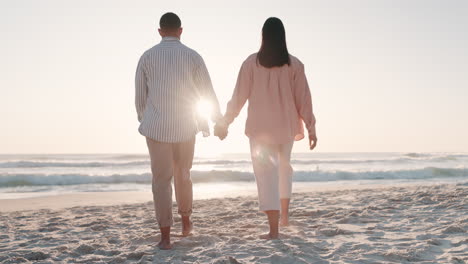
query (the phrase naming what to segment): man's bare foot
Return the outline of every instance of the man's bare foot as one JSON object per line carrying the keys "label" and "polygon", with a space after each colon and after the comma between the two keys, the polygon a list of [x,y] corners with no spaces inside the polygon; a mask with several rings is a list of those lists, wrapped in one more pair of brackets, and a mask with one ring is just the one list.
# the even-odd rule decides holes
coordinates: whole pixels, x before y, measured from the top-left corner
{"label": "man's bare foot", "polygon": [[261,235],[260,234],[260,238],[263,239],[269,240],[278,239],[279,234],[274,234],[269,233]]}
{"label": "man's bare foot", "polygon": [[185,222],[182,226],[182,235],[183,237],[190,236],[192,233],[193,228],[193,224],[190,220],[187,225]]}
{"label": "man's bare foot", "polygon": [[172,249],[172,245],[171,245],[170,241],[165,240],[161,240],[158,244],[159,245],[157,245],[159,249],[164,250],[168,250]]}

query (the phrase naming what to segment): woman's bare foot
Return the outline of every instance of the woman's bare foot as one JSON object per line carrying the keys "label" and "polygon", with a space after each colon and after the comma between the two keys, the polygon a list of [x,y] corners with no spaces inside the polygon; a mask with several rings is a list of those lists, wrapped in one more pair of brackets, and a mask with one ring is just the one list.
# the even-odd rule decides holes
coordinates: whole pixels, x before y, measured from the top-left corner
{"label": "woman's bare foot", "polygon": [[189,224],[185,225],[182,226],[182,235],[183,237],[190,236],[192,234],[193,226],[192,222],[190,220]]}
{"label": "woman's bare foot", "polygon": [[274,234],[269,233],[261,235],[260,234],[260,238],[263,239],[269,240],[278,239],[279,234]]}
{"label": "woman's bare foot", "polygon": [[171,245],[170,241],[166,240],[162,240],[157,244],[159,245],[157,245],[159,249],[164,250],[168,250],[172,249],[172,245]]}
{"label": "woman's bare foot", "polygon": [[191,221],[189,216],[185,216],[183,217],[182,218],[182,236],[185,237],[191,235],[191,233],[193,229],[193,225],[192,221]]}
{"label": "woman's bare foot", "polygon": [[281,204],[281,213],[280,222],[280,226],[289,226],[289,208],[290,200],[289,198],[285,198],[280,200]]}

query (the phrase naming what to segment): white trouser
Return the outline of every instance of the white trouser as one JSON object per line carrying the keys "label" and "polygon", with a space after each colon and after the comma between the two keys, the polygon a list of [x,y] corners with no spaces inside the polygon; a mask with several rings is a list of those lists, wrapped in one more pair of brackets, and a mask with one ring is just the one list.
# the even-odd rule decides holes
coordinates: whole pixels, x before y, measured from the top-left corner
{"label": "white trouser", "polygon": [[291,197],[292,187],[292,180],[293,170],[290,164],[290,160],[293,142],[285,144],[266,144],[250,139],[250,145],[253,168],[256,180],[259,199],[259,207],[260,211],[276,210],[280,210],[280,199],[288,199]]}

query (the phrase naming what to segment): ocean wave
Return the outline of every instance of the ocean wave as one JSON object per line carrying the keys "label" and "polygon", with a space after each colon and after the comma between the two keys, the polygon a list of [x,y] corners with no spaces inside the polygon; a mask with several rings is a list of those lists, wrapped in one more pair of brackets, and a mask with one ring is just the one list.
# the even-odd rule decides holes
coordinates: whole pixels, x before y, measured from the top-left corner
{"label": "ocean wave", "polygon": [[[455,161],[459,159],[468,159],[468,155],[462,154],[454,154],[440,155],[428,154],[408,153],[398,157],[399,156],[380,159],[357,159],[359,158],[351,159],[292,159],[291,164],[304,165],[337,164],[365,164],[382,163],[399,164],[419,162],[438,162]],[[0,168],[51,168],[55,167],[71,168],[75,167],[80,168],[113,167],[124,167],[149,166],[150,162],[149,159],[144,159],[140,156],[133,156],[134,157],[138,157],[138,160],[124,161],[126,160],[94,161],[81,161],[72,160],[68,161],[52,160],[22,160],[6,161],[0,162]],[[215,159],[211,160],[194,160],[193,165],[214,165],[218,166],[249,165],[251,164],[250,159]]]}
{"label": "ocean wave", "polygon": [[329,181],[352,180],[406,180],[404,179],[415,180],[439,178],[464,177],[468,177],[468,171],[464,168],[447,168],[427,167],[427,168],[411,170],[400,170],[378,171],[362,171],[358,172],[342,171],[335,171],[331,172],[323,171],[315,171],[311,172],[301,171],[295,172],[294,179],[296,181]]}
{"label": "ocean wave", "polygon": [[417,153],[411,152],[409,153],[404,154],[404,156],[412,158],[420,158],[429,157],[432,155],[428,153]]}
{"label": "ocean wave", "polygon": [[[303,182],[330,181],[353,180],[384,180],[422,179],[460,177],[468,177],[468,171],[463,168],[443,168],[429,167],[424,169],[408,170],[384,171],[362,171],[358,172],[346,171],[323,171],[319,170],[313,171],[296,171],[294,174],[294,181]],[[101,184],[105,183],[109,184],[132,183],[151,184],[151,173],[145,173],[143,174],[124,174],[102,175],[70,174],[0,174],[0,187],[30,186],[51,185],[67,185],[90,184]],[[191,171],[192,179],[194,183],[211,182],[250,181],[254,181],[253,173],[248,172],[225,170],[226,171],[213,170],[211,171]]]}
{"label": "ocean wave", "polygon": [[63,162],[59,161],[14,161],[0,162],[0,168],[41,168],[60,167],[64,167],[71,168],[75,167],[80,168],[106,167],[124,167],[144,165],[150,165],[149,159],[144,161],[120,162],[99,162],[95,161],[87,162],[71,162],[67,161]]}

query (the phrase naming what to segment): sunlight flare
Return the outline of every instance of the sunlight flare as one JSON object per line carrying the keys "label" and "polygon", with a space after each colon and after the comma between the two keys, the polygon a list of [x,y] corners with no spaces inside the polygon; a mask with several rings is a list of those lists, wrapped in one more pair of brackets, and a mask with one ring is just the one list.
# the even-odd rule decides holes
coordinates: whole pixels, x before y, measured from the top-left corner
{"label": "sunlight flare", "polygon": [[197,112],[199,116],[207,120],[209,120],[211,116],[212,112],[212,107],[211,103],[206,100],[200,100],[198,104],[197,105]]}

